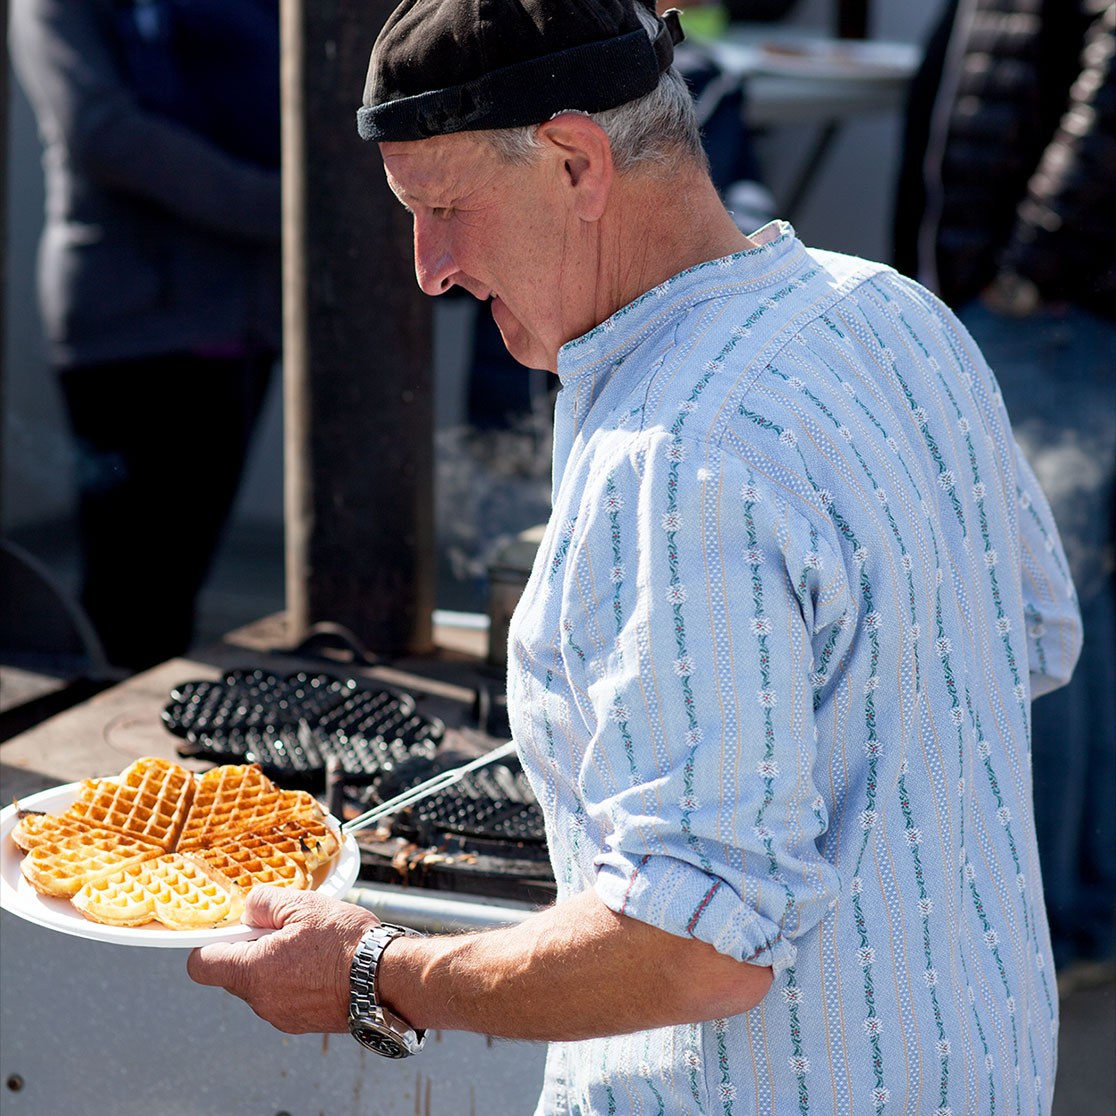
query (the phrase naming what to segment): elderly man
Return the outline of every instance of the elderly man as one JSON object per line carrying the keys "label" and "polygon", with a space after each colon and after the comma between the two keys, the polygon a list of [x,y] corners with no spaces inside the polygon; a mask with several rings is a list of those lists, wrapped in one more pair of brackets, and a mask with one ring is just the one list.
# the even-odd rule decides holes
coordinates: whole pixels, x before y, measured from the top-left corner
{"label": "elderly man", "polygon": [[670,66],[675,24],[628,0],[573,5],[555,0],[407,0],[387,23],[373,51],[360,132],[380,143],[389,185],[413,215],[417,279],[430,295],[460,286],[487,303],[513,356],[558,374],[552,518],[511,630],[508,702],[513,732],[545,815],[559,901],[513,928],[460,936],[418,938],[323,897],[261,888],[248,901],[249,920],[276,931],[252,943],[208,946],[190,957],[190,975],[243,996],[260,1016],[286,1031],[345,1031],[394,1056],[417,1051],[426,1028],[459,1029],[552,1042],[540,1113],[1048,1112],[1053,1086],[1057,1006],[1032,825],[1028,747],[1030,700],[1069,677],[1081,638],[1073,590],[1045,501],[1015,445],[993,376],[954,317],[921,288],[878,265],[804,248],[785,224],[742,236],[709,183],[686,89]]}

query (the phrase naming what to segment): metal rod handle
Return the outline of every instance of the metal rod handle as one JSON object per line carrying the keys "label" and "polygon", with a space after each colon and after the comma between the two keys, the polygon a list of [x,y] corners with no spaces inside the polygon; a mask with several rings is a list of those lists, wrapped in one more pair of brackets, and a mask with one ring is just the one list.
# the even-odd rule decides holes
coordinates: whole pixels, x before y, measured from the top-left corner
{"label": "metal rod handle", "polygon": [[464,765],[438,774],[342,824],[342,833],[347,835],[368,827],[385,816],[407,807],[455,783],[468,773],[513,755],[516,750],[515,742],[510,741]]}

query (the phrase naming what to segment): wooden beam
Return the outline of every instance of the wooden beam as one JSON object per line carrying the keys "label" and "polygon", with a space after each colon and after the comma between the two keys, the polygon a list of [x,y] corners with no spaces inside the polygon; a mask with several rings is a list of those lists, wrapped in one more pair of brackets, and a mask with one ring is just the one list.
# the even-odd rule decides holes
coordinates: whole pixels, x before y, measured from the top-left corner
{"label": "wooden beam", "polygon": [[[3,425],[6,421],[7,413],[5,397],[7,346],[6,310],[7,285],[8,171],[8,155],[10,142],[9,87],[10,65],[6,56],[0,71],[0,222],[0,226],[5,232],[0,238],[0,450],[3,443]],[[3,453],[0,451],[0,534],[4,527],[3,504]],[[6,30],[8,26],[8,0],[0,0],[0,25]]]}
{"label": "wooden beam", "polygon": [[864,39],[869,37],[870,11],[870,0],[838,0],[837,9],[836,32],[838,37],[848,39]]}
{"label": "wooden beam", "polygon": [[343,625],[370,650],[381,653],[422,652],[430,647],[435,573],[433,514],[433,390],[430,304],[414,281],[409,218],[387,189],[377,146],[359,140],[356,119],[371,45],[395,3],[347,0],[282,0],[282,107],[283,111],[285,498],[288,621],[295,642],[319,621]]}

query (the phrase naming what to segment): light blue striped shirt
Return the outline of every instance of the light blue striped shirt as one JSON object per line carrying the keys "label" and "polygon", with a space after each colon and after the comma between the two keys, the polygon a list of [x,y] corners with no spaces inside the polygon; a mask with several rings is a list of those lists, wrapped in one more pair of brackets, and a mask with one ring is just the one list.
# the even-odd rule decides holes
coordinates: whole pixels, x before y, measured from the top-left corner
{"label": "light blue striped shirt", "polygon": [[561,898],[592,887],[610,908],[775,971],[774,987],[754,1011],[725,1020],[551,1047],[540,1113],[591,1114],[1047,1113],[1053,1088],[1058,1010],[1031,814],[1029,700],[1067,679],[1081,644],[1077,603],[1046,503],[1015,445],[994,378],[953,316],[920,287],[873,263],[805,249],[787,225],[771,225],[758,249],[698,266],[650,291],[560,351],[552,517],[509,636],[509,706],[514,734],[541,804]]}

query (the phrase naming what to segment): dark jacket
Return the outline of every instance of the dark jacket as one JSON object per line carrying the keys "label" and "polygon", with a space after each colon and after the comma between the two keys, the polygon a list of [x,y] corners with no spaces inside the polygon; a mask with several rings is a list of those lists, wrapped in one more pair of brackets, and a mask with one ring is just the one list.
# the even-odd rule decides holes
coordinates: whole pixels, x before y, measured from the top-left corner
{"label": "dark jacket", "polygon": [[955,307],[976,296],[1000,272],[1013,272],[1033,281],[1047,301],[1067,301],[1116,318],[1116,5],[1109,0],[953,0],[929,45],[923,68],[912,84],[895,217],[896,265],[903,271],[926,282]]}
{"label": "dark jacket", "polygon": [[797,6],[799,0],[725,0],[724,6],[731,20],[764,22],[781,20],[788,16],[793,8]]}
{"label": "dark jacket", "polygon": [[43,146],[46,212],[39,257],[40,300],[51,362],[64,367],[238,343],[277,349],[281,340],[280,189],[278,172],[227,153],[215,141],[142,103],[128,71],[117,0],[11,0],[9,42],[14,68],[35,112]]}

